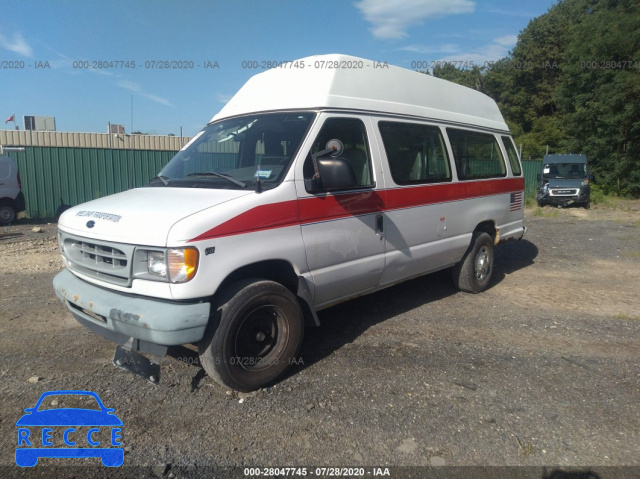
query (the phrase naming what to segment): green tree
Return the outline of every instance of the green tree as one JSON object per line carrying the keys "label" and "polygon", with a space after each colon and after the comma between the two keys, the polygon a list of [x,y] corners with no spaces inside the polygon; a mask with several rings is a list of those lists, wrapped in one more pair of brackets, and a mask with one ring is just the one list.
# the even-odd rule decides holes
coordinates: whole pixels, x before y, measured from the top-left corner
{"label": "green tree", "polygon": [[550,153],[585,153],[600,184],[610,191],[625,195],[640,196],[640,1],[632,0],[561,0],[545,14],[533,19],[519,35],[517,44],[509,55],[488,67],[463,70],[447,65],[434,69],[433,75],[482,91],[496,100],[518,144],[523,144],[523,157],[544,155],[548,149]]}
{"label": "green tree", "polygon": [[598,179],[609,191],[624,195],[640,196],[640,3],[632,0],[622,1],[600,0],[591,2],[580,21],[572,30],[568,45],[568,56],[566,65],[563,69],[563,83],[556,89],[555,99],[561,107],[559,120],[568,135],[563,143],[566,149],[585,152]]}

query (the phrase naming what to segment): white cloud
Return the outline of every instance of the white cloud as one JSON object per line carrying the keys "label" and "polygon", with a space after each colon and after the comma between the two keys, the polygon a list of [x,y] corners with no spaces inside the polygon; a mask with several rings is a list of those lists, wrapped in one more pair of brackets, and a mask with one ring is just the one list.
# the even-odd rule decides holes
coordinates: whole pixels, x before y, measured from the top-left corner
{"label": "white cloud", "polygon": [[14,34],[12,39],[9,39],[4,35],[0,33],[0,47],[27,57],[31,57],[33,53],[33,49],[29,46],[20,33]]}
{"label": "white cloud", "polygon": [[366,20],[373,24],[372,32],[374,37],[381,38],[398,39],[407,36],[406,31],[409,27],[423,22],[431,18],[457,14],[472,13],[475,8],[475,2],[470,0],[450,0],[446,2],[439,0],[362,0],[355,4]]}
{"label": "white cloud", "polygon": [[530,19],[535,17],[539,14],[527,13],[513,9],[505,10],[507,9],[502,9],[491,7],[482,7],[482,11],[493,14],[526,18]]}
{"label": "white cloud", "polygon": [[515,35],[507,35],[499,37],[493,39],[493,43],[494,43],[498,45],[509,47],[515,46],[516,42],[517,44],[518,35],[513,34]]}
{"label": "white cloud", "polygon": [[465,52],[457,52],[439,59],[439,61],[464,62],[473,62],[473,64],[481,67],[488,66],[489,62],[494,62],[505,57],[516,44],[518,35],[507,35],[494,38],[490,43],[479,47],[473,50]]}
{"label": "white cloud", "polygon": [[140,86],[136,83],[131,81],[125,80],[121,80],[116,85],[120,87],[131,91],[138,94],[143,97],[160,104],[171,107],[175,107],[172,103],[166,99],[162,97],[144,92]]}
{"label": "white cloud", "polygon": [[216,101],[226,104],[232,97],[234,95],[229,95],[220,93],[216,93],[215,96]]}
{"label": "white cloud", "polygon": [[454,44],[447,44],[428,46],[418,45],[414,44],[398,48],[398,50],[403,51],[407,51],[421,54],[426,55],[431,55],[437,53],[454,53],[460,50],[458,46]]}

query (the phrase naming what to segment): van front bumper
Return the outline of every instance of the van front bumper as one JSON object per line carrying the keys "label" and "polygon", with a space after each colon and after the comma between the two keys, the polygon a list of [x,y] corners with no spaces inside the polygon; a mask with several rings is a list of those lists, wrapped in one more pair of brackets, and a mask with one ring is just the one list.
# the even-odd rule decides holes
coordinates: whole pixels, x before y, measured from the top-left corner
{"label": "van front bumper", "polygon": [[555,196],[548,193],[539,193],[537,197],[538,201],[542,203],[557,206],[567,206],[573,204],[585,204],[590,202],[590,190],[588,186],[586,187],[581,187],[576,195],[559,195]]}
{"label": "van front bumper", "polygon": [[197,342],[202,338],[209,319],[210,303],[205,301],[191,303],[166,301],[148,297],[133,296],[102,288],[84,281],[65,269],[54,277],[53,284],[56,295],[67,307],[75,318],[82,324],[98,334],[120,345],[127,343],[131,338],[162,346],[173,346]]}

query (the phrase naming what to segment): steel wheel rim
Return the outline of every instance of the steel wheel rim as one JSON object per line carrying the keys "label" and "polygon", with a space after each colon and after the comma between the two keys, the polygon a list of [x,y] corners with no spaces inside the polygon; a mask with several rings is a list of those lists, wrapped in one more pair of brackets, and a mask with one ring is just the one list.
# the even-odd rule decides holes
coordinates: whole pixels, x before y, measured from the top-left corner
{"label": "steel wheel rim", "polygon": [[252,310],[246,315],[239,326],[235,336],[234,353],[233,359],[237,365],[250,372],[256,372],[263,371],[278,364],[281,360],[288,341],[289,328],[280,309],[273,305],[263,305]]}
{"label": "steel wheel rim", "polygon": [[488,277],[490,270],[490,252],[488,246],[482,246],[478,251],[476,255],[474,263],[476,280],[480,281],[484,281]]}
{"label": "steel wheel rim", "polygon": [[0,218],[3,222],[7,222],[13,218],[13,213],[11,209],[9,207],[5,206],[0,206]]}

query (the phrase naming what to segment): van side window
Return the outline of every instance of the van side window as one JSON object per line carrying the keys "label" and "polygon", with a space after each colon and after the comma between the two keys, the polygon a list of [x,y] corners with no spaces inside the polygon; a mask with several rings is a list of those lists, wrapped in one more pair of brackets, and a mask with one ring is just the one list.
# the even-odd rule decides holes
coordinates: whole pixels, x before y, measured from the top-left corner
{"label": "van side window", "polygon": [[451,145],[459,179],[464,180],[502,177],[506,176],[506,166],[498,143],[494,135],[466,130],[447,128],[447,132]]}
{"label": "van side window", "polygon": [[308,179],[312,178],[314,173],[311,158],[311,154],[325,149],[327,142],[332,139],[338,139],[344,144],[344,150],[341,157],[347,161],[353,170],[358,182],[357,187],[369,187],[374,186],[371,171],[371,163],[365,125],[361,120],[353,118],[329,118],[325,122],[320,132],[316,138],[308,155],[304,165],[304,177]]}
{"label": "van side window", "polygon": [[511,167],[514,176],[521,176],[522,173],[518,156],[517,152],[510,137],[502,136],[502,140],[506,150]]}
{"label": "van side window", "polygon": [[411,123],[405,123],[384,121],[379,123],[379,128],[388,160],[392,177],[395,183],[399,185],[404,185],[451,181],[452,178],[449,161],[443,137],[439,128],[434,126]]}

